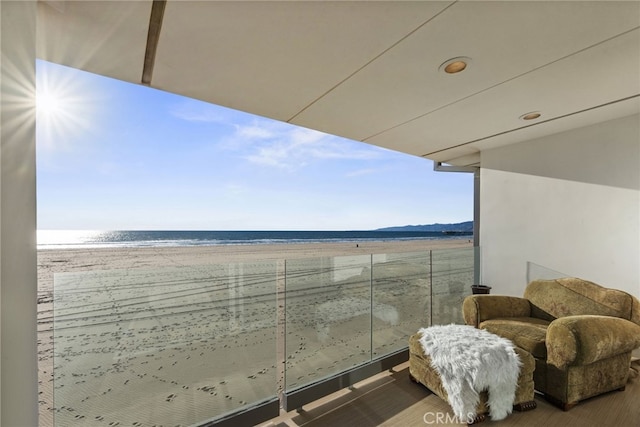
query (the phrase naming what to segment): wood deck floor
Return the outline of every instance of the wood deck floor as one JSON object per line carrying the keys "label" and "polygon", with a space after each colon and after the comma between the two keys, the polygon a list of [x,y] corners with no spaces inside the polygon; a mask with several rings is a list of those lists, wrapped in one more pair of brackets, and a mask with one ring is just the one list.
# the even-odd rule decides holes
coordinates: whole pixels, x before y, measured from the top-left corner
{"label": "wood deck floor", "polygon": [[[301,410],[282,414],[277,418],[261,425],[261,427],[290,427],[301,426],[312,427],[329,426],[333,427],[350,426],[366,427],[381,426],[400,426],[404,427],[433,425],[444,426],[458,426],[466,424],[456,423],[449,405],[425,388],[410,381],[408,373],[408,361],[388,372],[384,372],[359,383],[350,389],[344,389],[318,401],[305,406]],[[506,427],[516,426],[529,427],[592,427],[640,427],[640,378],[636,377],[629,380],[625,391],[619,392],[615,391],[583,401],[570,411],[564,412],[536,395],[537,409],[526,412],[515,412],[504,420],[498,421],[486,420],[478,426],[500,425]]]}

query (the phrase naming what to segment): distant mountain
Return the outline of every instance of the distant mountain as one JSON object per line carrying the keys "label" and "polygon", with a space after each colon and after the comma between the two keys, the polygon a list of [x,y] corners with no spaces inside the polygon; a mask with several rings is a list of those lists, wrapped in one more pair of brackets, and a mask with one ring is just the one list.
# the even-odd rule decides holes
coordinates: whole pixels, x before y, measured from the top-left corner
{"label": "distant mountain", "polygon": [[395,232],[402,231],[418,231],[441,232],[473,232],[473,221],[466,221],[466,222],[447,224],[440,224],[440,223],[425,225],[412,225],[388,227],[377,229],[374,231],[391,231]]}

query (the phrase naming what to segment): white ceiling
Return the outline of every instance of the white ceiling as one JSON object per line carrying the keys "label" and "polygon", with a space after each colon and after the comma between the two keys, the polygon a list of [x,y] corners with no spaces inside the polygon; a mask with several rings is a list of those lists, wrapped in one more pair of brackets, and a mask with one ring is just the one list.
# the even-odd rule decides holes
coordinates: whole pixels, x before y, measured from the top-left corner
{"label": "white ceiling", "polygon": [[[457,2],[413,1],[295,1],[168,1],[164,10],[150,86],[159,89],[455,165],[478,165],[480,151],[627,115],[640,114],[640,1],[461,1]],[[152,1],[43,1],[39,4],[38,29],[38,57],[49,61],[140,84],[144,65]],[[443,62],[458,55],[472,58],[465,72],[450,76],[438,70]],[[542,112],[541,118],[527,123],[518,117],[533,110]]]}

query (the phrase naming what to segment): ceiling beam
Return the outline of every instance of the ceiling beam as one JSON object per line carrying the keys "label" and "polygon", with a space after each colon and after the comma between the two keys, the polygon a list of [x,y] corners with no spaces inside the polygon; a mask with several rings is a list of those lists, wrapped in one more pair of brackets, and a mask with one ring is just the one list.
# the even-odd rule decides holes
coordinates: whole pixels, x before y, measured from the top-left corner
{"label": "ceiling beam", "polygon": [[144,60],[142,76],[141,80],[142,84],[149,86],[151,82],[155,60],[157,47],[159,39],[166,4],[166,0],[153,0],[149,24],[148,34]]}

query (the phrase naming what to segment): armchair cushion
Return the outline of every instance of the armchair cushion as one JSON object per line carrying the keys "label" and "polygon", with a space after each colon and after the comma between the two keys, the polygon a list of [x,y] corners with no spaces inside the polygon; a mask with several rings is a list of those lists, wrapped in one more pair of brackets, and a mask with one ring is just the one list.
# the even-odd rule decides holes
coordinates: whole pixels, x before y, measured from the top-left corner
{"label": "armchair cushion", "polygon": [[630,319],[632,312],[632,296],[620,290],[605,288],[591,282],[576,278],[562,278],[554,280],[539,280],[531,282],[525,289],[524,296],[532,305],[532,316],[551,320],[562,317],[585,314],[589,314],[618,317]]}
{"label": "armchair cushion", "polygon": [[527,351],[533,356],[537,358],[545,358],[547,354],[546,341],[547,327],[550,321],[529,317],[521,317],[517,318],[501,318],[489,320],[480,323],[479,327],[488,331],[506,338],[510,340],[519,347]]}
{"label": "armchair cushion", "polygon": [[463,303],[463,316],[466,324],[477,327],[486,320],[498,318],[506,318],[529,317],[531,312],[529,301],[523,298],[510,296],[494,295],[476,295],[465,299]]}
{"label": "armchair cushion", "polygon": [[551,322],[547,331],[547,363],[562,369],[569,365],[585,365],[620,354],[629,352],[640,346],[640,326],[628,320],[614,317],[593,315],[563,317]]}

